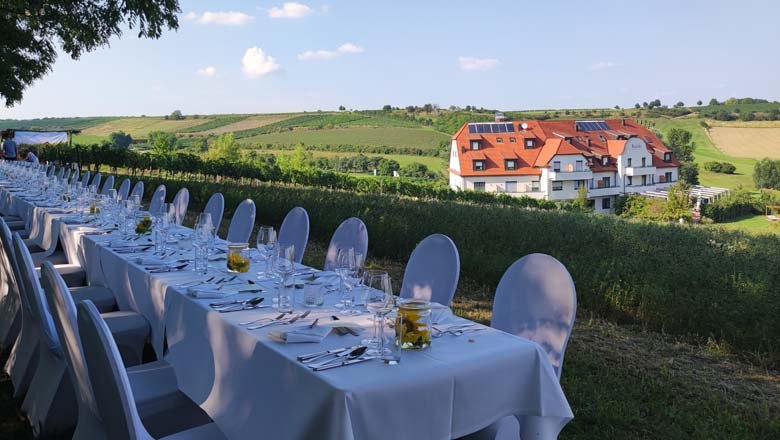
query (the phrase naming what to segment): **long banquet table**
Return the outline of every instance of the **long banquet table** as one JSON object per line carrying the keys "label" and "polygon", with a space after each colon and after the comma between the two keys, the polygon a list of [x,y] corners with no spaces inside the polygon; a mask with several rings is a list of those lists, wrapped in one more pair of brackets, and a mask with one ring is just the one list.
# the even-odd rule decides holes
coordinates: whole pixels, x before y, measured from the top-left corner
{"label": "long banquet table", "polygon": [[[120,309],[140,312],[152,325],[152,345],[159,357],[164,357],[175,368],[179,387],[211,416],[229,439],[263,438],[282,439],[450,439],[472,433],[509,414],[543,427],[540,437],[554,438],[573,415],[544,350],[530,341],[490,328],[459,337],[447,335],[434,339],[430,348],[419,351],[404,351],[399,365],[386,365],[376,360],[316,373],[295,360],[297,355],[358,344],[364,336],[329,336],[321,343],[282,344],[268,338],[271,327],[251,331],[237,323],[277,314],[273,308],[219,314],[208,305],[214,299],[195,299],[181,284],[206,277],[187,270],[153,274],[138,263],[139,254],[118,254],[109,244],[119,233],[99,233],[94,226],[69,223],[62,218],[68,215],[60,206],[38,206],[38,197],[6,189],[9,183],[0,181],[0,211],[22,216],[35,243],[51,254],[57,247],[64,249],[70,262],[81,264],[86,270],[89,283],[107,286],[114,292]],[[265,304],[271,304],[275,285],[254,278],[259,268],[256,263],[233,289],[247,286],[249,278],[264,290]],[[326,305],[312,310],[305,323],[317,318],[323,323],[336,313],[337,292],[326,295]],[[367,315],[341,317],[370,329]],[[225,275],[221,268],[225,261],[214,262],[208,276]],[[257,293],[238,293],[230,299],[247,298]],[[181,252],[176,258],[188,257],[190,252]],[[296,312],[304,309],[297,303]]]}

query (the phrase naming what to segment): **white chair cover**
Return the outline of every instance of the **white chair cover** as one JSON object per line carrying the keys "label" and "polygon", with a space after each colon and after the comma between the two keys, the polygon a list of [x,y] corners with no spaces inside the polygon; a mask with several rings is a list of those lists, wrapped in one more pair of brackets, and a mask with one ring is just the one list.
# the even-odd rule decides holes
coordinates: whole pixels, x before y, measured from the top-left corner
{"label": "white chair cover", "polygon": [[48,167],[46,175],[48,177],[50,177],[55,173],[56,169],[55,165],[53,164],[49,164]]}
{"label": "white chair cover", "polygon": [[91,186],[95,186],[95,188],[99,190],[100,189],[100,185],[102,178],[101,173],[97,172],[99,173],[96,173],[92,179],[92,180],[89,185]]}
{"label": "white chair cover", "polygon": [[118,196],[120,200],[125,200],[128,198],[130,189],[131,187],[131,182],[129,178],[125,178],[120,185],[118,192]]}
{"label": "white chair cover", "polygon": [[187,212],[189,201],[189,192],[187,188],[181,188],[174,197],[172,202],[173,206],[175,223],[180,226],[183,222]]}
{"label": "white chair cover", "polygon": [[20,310],[19,286],[15,277],[12,260],[14,257],[14,252],[11,246],[12,238],[11,232],[7,224],[4,219],[0,216],[0,241],[2,244],[0,247],[0,260],[2,275],[1,286],[4,294],[0,300],[0,347],[4,350],[10,348],[15,343],[20,331],[22,320]]}
{"label": "white chair cover", "polygon": [[308,241],[309,229],[309,219],[307,211],[301,207],[295,207],[289,211],[280,227],[278,238],[278,243],[293,244],[295,249],[295,260],[298,264],[302,261]]}
{"label": "white chair cover", "polygon": [[105,181],[102,188],[101,194],[106,195],[108,194],[109,190],[114,189],[114,184],[115,178],[112,174],[112,176],[108,176]]}
{"label": "white chair cover", "polygon": [[14,244],[28,302],[30,304],[31,318],[35,323],[38,331],[38,362],[21,408],[27,416],[36,437],[61,434],[72,428],[76,415],[73,399],[73,394],[65,375],[66,366],[63,358],[63,354],[50,312],[34,267],[32,257],[20,240],[15,240]]}
{"label": "white chair cover", "polygon": [[160,184],[155,190],[150,200],[149,207],[149,213],[155,213],[159,211],[163,203],[165,203],[166,193],[166,188],[164,184]]}
{"label": "white chair cover", "polygon": [[69,182],[71,177],[72,170],[71,169],[67,169],[65,172],[64,176],[63,176],[66,181]]}
{"label": "white chair cover", "polygon": [[217,192],[212,195],[208,201],[203,211],[203,212],[211,214],[212,222],[216,232],[218,232],[220,227],[223,216],[224,210],[224,197],[221,193]]}
{"label": "white chair cover", "polygon": [[226,240],[232,243],[247,243],[251,234],[255,221],[256,209],[255,204],[251,199],[243,200],[236,209],[231,220]]}
{"label": "white chair cover", "polygon": [[565,350],[575,320],[577,303],[575,287],[571,277],[565,266],[553,257],[543,254],[530,254],[518,260],[509,267],[499,282],[494,299],[491,327],[534,341],[545,350],[556,373],[560,379]]}
{"label": "white chair cover", "polygon": [[[108,422],[103,425],[108,438],[119,440],[152,440],[151,436],[145,427],[139,414],[128,374],[124,368],[116,346],[106,325],[91,302],[87,301],[78,304],[78,326],[86,361],[88,373],[101,419]],[[193,429],[186,430],[165,438],[176,439],[224,439],[225,437],[212,422]]]}
{"label": "white chair cover", "polygon": [[87,187],[89,183],[90,175],[90,171],[86,171],[83,175],[81,179],[81,186],[83,187]]}
{"label": "white chair cover", "polygon": [[368,234],[366,226],[363,221],[355,217],[347,219],[341,223],[334,233],[330,241],[327,251],[324,266],[324,271],[330,271],[335,270],[339,248],[340,249],[351,247],[358,253],[362,254],[365,261],[368,245]]}
{"label": "white chair cover", "polygon": [[143,198],[144,192],[144,182],[139,180],[135,185],[130,195],[132,196],[136,196],[136,195],[141,199]]}
{"label": "white chair cover", "polygon": [[400,294],[402,298],[414,298],[426,300],[449,306],[458,286],[460,267],[460,260],[457,248],[453,242],[448,236],[441,234],[432,234],[421,241],[412,252],[406,267]]}
{"label": "white chair cover", "polygon": [[60,167],[58,172],[57,173],[57,178],[62,179],[64,176],[65,171],[65,167]]}

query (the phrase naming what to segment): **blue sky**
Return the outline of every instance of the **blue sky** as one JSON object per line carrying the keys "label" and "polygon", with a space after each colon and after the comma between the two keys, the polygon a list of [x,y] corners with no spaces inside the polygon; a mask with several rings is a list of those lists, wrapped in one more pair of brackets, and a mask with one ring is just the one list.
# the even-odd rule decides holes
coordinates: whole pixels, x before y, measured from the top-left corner
{"label": "blue sky", "polygon": [[776,54],[780,36],[780,2],[774,1],[481,1],[434,1],[302,0],[290,4],[282,1],[209,1],[183,0],[179,31],[166,33],[158,40],[140,40],[133,31],[76,61],[61,55],[52,72],[29,89],[22,104],[0,110],[0,117],[21,118],[50,116],[161,115],[179,109],[187,114],[278,112],[336,109],[340,105],[357,109],[378,108],[385,104],[404,106],[411,104],[473,105],[506,110],[627,106],[656,97],[669,104],[681,100],[688,104],[713,97],[750,96],[780,100],[780,58]]}

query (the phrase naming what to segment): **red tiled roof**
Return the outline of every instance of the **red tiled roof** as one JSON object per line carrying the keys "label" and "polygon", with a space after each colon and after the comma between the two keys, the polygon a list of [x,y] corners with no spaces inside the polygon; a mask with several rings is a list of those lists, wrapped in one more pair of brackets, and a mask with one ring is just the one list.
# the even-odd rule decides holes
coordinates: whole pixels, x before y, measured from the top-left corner
{"label": "red tiled roof", "polygon": [[[615,159],[622,151],[625,145],[625,138],[636,136],[645,141],[653,157],[653,164],[657,167],[678,167],[679,163],[674,157],[672,162],[663,162],[664,153],[671,151],[650,131],[633,120],[605,120],[610,129],[599,131],[578,131],[574,120],[555,120],[512,122],[516,132],[496,133],[468,134],[468,124],[464,124],[452,138],[457,144],[460,163],[460,171],[452,171],[462,176],[501,175],[541,175],[541,168],[546,167],[554,155],[581,154],[591,160],[592,171],[616,171]],[[516,170],[504,170],[504,159],[515,157],[518,161]],[[472,160],[486,160],[486,167],[484,171],[474,171]],[[470,150],[470,140],[480,140],[480,150]],[[526,149],[524,143],[525,139],[535,139],[535,148]],[[611,158],[607,166],[601,165],[601,159],[604,155]],[[518,139],[515,143],[508,142],[511,137]],[[521,129],[522,122],[529,127],[525,130]],[[571,141],[566,141],[560,136],[569,137]],[[502,143],[498,142],[497,138],[502,138]]]}

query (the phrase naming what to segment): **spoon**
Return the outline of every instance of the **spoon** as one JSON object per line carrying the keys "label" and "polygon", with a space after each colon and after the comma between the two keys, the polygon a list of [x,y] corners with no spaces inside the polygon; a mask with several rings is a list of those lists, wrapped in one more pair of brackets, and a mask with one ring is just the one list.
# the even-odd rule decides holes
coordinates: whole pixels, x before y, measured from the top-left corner
{"label": "spoon", "polygon": [[349,351],[336,354],[334,358],[318,363],[309,365],[311,368],[316,369],[320,368],[332,363],[338,363],[346,361],[350,361],[358,358],[366,352],[367,348],[366,346],[361,346]]}

